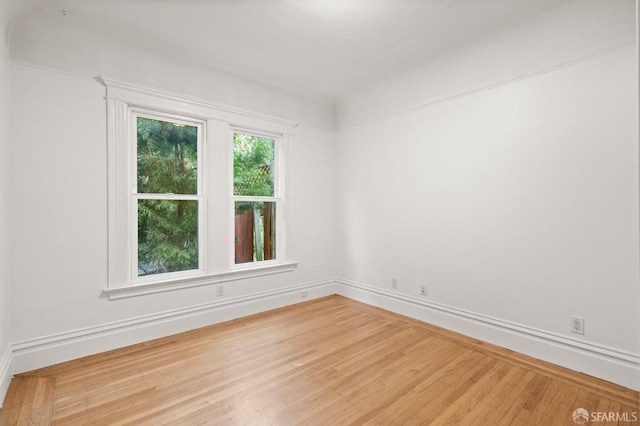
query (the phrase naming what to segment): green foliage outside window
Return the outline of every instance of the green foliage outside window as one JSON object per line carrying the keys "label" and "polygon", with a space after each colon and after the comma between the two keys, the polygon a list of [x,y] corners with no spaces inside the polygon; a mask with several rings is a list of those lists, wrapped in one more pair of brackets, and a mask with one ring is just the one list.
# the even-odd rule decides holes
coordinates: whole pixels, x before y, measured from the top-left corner
{"label": "green foliage outside window", "polygon": [[275,140],[264,138],[234,132],[234,195],[239,196],[274,196],[274,178],[273,174],[275,151]]}
{"label": "green foliage outside window", "polygon": [[[198,269],[198,200],[162,199],[138,199],[138,276],[194,269]],[[197,127],[158,120],[138,117],[137,124],[137,176],[138,194],[162,194],[191,195],[197,194],[198,175],[197,166]]]}

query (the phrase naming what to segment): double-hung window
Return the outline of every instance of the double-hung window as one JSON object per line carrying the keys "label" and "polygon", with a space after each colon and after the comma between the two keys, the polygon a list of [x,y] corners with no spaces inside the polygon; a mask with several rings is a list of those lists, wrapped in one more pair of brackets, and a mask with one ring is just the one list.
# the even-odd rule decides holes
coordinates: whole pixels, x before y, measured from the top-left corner
{"label": "double-hung window", "polygon": [[108,177],[109,281],[105,294],[111,299],[134,296],[186,287],[198,286],[293,270],[291,204],[288,195],[291,190],[291,147],[295,123],[267,116],[226,108],[101,77],[107,89],[108,117]]}
{"label": "double-hung window", "polygon": [[135,152],[131,169],[135,172],[132,178],[132,223],[137,229],[132,232],[132,268],[132,275],[140,278],[152,275],[199,271],[204,264],[202,256],[203,202],[201,152],[204,123],[176,117],[132,109],[131,131],[136,133],[131,138]]}
{"label": "double-hung window", "polygon": [[234,228],[235,264],[241,264],[249,262],[271,261],[278,258],[277,253],[279,233],[277,229],[278,219],[280,215],[279,180],[278,154],[276,138],[248,133],[244,131],[233,131],[233,168],[234,172],[233,187],[234,215]]}

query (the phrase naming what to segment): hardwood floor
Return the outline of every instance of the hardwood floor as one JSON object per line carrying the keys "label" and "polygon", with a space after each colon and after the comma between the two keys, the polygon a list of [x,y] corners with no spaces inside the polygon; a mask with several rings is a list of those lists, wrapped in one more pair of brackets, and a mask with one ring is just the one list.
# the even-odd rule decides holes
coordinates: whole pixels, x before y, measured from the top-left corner
{"label": "hardwood floor", "polygon": [[[337,296],[332,296],[25,373],[14,378],[0,414],[0,424],[109,425],[196,425],[203,424],[297,425],[385,424],[394,425],[573,425],[572,414],[580,406],[588,411],[640,415],[637,392],[370,306]],[[635,424],[618,420],[588,424]]]}

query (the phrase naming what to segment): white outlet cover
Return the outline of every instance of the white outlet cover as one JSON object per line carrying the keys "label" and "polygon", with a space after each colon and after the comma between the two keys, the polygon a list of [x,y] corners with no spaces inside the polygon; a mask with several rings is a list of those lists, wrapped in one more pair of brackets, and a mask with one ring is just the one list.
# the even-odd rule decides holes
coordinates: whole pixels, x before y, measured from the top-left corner
{"label": "white outlet cover", "polygon": [[571,321],[570,328],[571,333],[577,334],[584,335],[584,319],[579,317],[571,317]]}

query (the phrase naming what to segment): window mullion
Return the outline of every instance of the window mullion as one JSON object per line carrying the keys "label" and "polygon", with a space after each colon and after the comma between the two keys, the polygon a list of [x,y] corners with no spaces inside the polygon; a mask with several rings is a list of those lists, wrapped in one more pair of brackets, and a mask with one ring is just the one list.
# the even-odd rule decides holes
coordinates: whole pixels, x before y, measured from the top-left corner
{"label": "window mullion", "polygon": [[206,155],[207,167],[211,174],[207,181],[207,208],[209,213],[207,219],[208,262],[209,272],[213,273],[227,271],[232,253],[227,242],[229,237],[228,231],[233,219],[229,213],[230,209],[229,190],[232,180],[233,172],[228,160],[232,154],[228,147],[229,124],[215,120],[207,120],[208,129],[207,140],[208,150]]}

